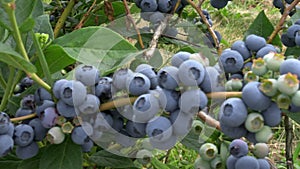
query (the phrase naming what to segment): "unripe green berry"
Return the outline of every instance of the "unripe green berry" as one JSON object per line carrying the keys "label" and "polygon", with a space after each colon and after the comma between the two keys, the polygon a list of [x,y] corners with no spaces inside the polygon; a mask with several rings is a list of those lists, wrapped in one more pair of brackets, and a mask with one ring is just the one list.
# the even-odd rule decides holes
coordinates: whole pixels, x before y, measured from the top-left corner
{"label": "unripe green berry", "polygon": [[266,95],[270,97],[272,97],[276,95],[278,91],[277,88],[277,80],[275,79],[267,79],[263,80],[260,86],[260,90]]}
{"label": "unripe green berry", "polygon": [[253,154],[258,158],[264,158],[268,156],[269,152],[269,148],[267,144],[265,143],[258,143],[254,145]]}
{"label": "unripe green berry", "polygon": [[297,91],[296,91],[292,97],[292,103],[296,106],[300,106],[300,90],[299,90]]}
{"label": "unripe green berry", "polygon": [[[270,53],[265,56],[264,57],[266,64],[268,69],[274,71],[279,71],[280,66],[282,62],[283,62],[285,57],[284,56],[284,55],[278,53],[274,53],[272,52]],[[266,56],[266,60],[265,58]]]}
{"label": "unripe green berry", "polygon": [[151,158],[153,155],[149,150],[143,149],[141,150],[139,150],[136,155],[137,160],[143,165],[149,164],[151,162]]}
{"label": "unripe green berry", "polygon": [[63,142],[65,138],[65,134],[62,132],[61,128],[56,126],[57,127],[52,127],[48,132],[46,137],[48,141],[52,144],[59,144]]}
{"label": "unripe green berry", "polygon": [[215,145],[211,143],[206,143],[204,144],[200,147],[199,152],[200,155],[203,160],[209,161],[216,157],[217,153],[218,155],[218,150],[216,146],[217,145]]}
{"label": "unripe green berry", "polygon": [[222,163],[222,160],[220,156],[216,156],[210,163],[212,169],[220,169],[224,167]]}
{"label": "unripe green berry", "polygon": [[233,91],[232,86],[232,80],[230,80],[226,82],[225,85],[225,90],[228,91]]}
{"label": "unripe green berry", "polygon": [[286,109],[288,109],[290,104],[291,104],[291,101],[290,96],[289,96],[285,94],[279,94],[276,99],[276,102],[279,108]]}
{"label": "unripe green berry", "polygon": [[195,160],[194,165],[194,169],[211,169],[210,162],[202,159],[203,158],[199,157]]}
{"label": "unripe green berry", "polygon": [[259,80],[259,76],[258,76],[251,71],[249,71],[245,73],[244,76],[244,82],[247,83],[251,82],[252,81],[258,81]]}
{"label": "unripe green berry", "polygon": [[250,115],[249,113],[245,122],[245,126],[247,130],[254,133],[259,131],[263,128],[264,124],[264,120],[262,115],[258,113],[250,113]]}
{"label": "unripe green berry", "polygon": [[204,125],[203,124],[202,122],[198,120],[194,120],[192,126],[192,132],[195,134],[199,135],[200,134],[202,130]]}
{"label": "unripe green berry", "polygon": [[270,127],[265,125],[261,130],[256,133],[255,134],[255,138],[258,142],[267,143],[272,139],[273,135],[273,133]]}
{"label": "unripe green berry", "polygon": [[260,76],[265,75],[263,74],[267,73],[268,70],[266,65],[263,59],[264,58],[257,58],[259,59],[254,59],[253,61],[252,68],[252,72],[257,75]]}
{"label": "unripe green berry", "polygon": [[298,76],[290,73],[288,73],[280,76],[279,76],[277,84],[278,88],[279,91],[285,94],[290,95],[294,94],[299,88],[299,81],[297,77]]}
{"label": "unripe green berry", "polygon": [[242,89],[243,85],[242,80],[240,79],[231,79],[232,83],[232,85],[231,83],[233,91],[240,91]]}

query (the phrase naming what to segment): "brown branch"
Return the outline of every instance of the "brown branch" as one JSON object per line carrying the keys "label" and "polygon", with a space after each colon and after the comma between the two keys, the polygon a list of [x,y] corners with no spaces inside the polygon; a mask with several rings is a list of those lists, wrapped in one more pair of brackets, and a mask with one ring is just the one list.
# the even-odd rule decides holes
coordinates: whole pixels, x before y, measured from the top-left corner
{"label": "brown branch", "polygon": [[199,8],[193,1],[190,0],[187,0],[187,1],[197,12],[201,18],[205,25],[206,25],[209,32],[212,37],[215,44],[215,48],[217,49],[219,56],[222,52],[222,51],[219,45],[219,41],[214,31],[210,25],[207,19],[203,13],[201,9],[201,5]]}
{"label": "brown branch", "polygon": [[132,24],[134,28],[137,33],[138,39],[138,41],[142,49],[143,49],[145,48],[143,42],[140,32],[140,30],[138,29],[136,24],[132,16],[126,0],[123,0],[123,2],[124,4],[127,17]]}
{"label": "brown branch", "polygon": [[72,10],[76,2],[76,0],[70,0],[67,6],[64,10],[62,14],[56,24],[54,30],[54,38],[58,37],[59,33],[65,22],[69,14]]}
{"label": "brown branch", "polygon": [[286,135],[286,141],[285,139],[286,143],[285,148],[286,155],[285,153],[286,159],[286,163],[287,169],[293,169],[293,153],[292,149],[293,135],[293,130],[292,126],[291,121],[290,121],[288,116],[285,116],[284,119],[284,123]]}
{"label": "brown branch", "polygon": [[214,93],[210,93],[206,94],[208,98],[218,99],[234,97],[240,97],[242,96],[242,92],[212,92]]}
{"label": "brown branch", "polygon": [[200,118],[200,119],[210,126],[215,128],[219,130],[221,130],[220,124],[219,121],[218,121],[215,119],[206,114],[205,112],[201,111],[196,115]]}
{"label": "brown branch", "polygon": [[94,0],[93,3],[88,10],[83,16],[80,21],[76,26],[74,29],[76,30],[77,29],[83,28],[82,27],[86,21],[95,5],[96,5],[97,0]]}
{"label": "brown branch", "polygon": [[283,27],[285,21],[290,12],[300,1],[300,0],[294,0],[286,9],[285,7],[284,14],[283,12],[282,16],[279,21],[275,28],[275,29],[270,36],[267,42],[267,43],[271,43],[274,39],[278,33]]}
{"label": "brown branch", "polygon": [[163,32],[166,28],[170,18],[173,16],[171,15],[167,15],[157,28],[154,33],[153,37],[150,43],[149,47],[143,54],[144,59],[149,60],[153,55],[157,46],[158,40],[161,36]]}

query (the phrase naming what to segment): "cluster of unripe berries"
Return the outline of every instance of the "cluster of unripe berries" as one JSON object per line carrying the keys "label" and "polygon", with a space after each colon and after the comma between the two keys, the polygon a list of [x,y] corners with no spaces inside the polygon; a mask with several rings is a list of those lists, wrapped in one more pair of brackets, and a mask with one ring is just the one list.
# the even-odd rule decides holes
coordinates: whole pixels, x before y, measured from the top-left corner
{"label": "cluster of unripe berries", "polygon": [[284,45],[288,47],[291,47],[300,46],[300,20],[297,20],[294,24],[289,27],[288,28],[286,32],[281,35],[281,40]]}

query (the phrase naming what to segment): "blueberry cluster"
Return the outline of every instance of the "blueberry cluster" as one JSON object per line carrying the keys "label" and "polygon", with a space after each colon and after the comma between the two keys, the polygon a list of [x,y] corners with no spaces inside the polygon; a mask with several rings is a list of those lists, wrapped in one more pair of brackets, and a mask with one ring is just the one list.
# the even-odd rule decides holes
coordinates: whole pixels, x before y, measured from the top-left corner
{"label": "blueberry cluster", "polygon": [[230,0],[210,0],[210,4],[215,8],[219,9],[223,8],[227,5],[229,1],[232,1]]}
{"label": "blueberry cluster", "polygon": [[[207,27],[206,29],[203,25],[202,27],[203,23],[203,21],[201,17],[196,17],[195,19],[194,17],[193,23],[197,25],[198,25],[198,27],[202,28],[204,27],[204,29],[205,33],[206,31],[205,36],[208,39],[204,39],[205,44],[208,44],[206,45],[211,46],[211,43],[214,48],[216,46],[214,41],[210,33],[210,32],[207,31]],[[213,26],[213,22],[211,16],[207,10],[202,10],[202,12],[205,16],[211,28]],[[218,31],[214,30],[214,32],[216,35],[219,42],[222,40],[222,36],[221,35]]]}
{"label": "blueberry cluster", "polygon": [[255,144],[253,149],[252,150],[252,154],[254,154],[254,156],[252,156],[248,155],[249,152],[247,143],[244,141],[240,139],[235,139],[230,143],[229,148],[230,155],[227,159],[226,161],[226,165],[227,169],[270,169],[270,164],[266,158],[267,157],[269,153],[269,149],[267,144],[263,143],[259,143]]}
{"label": "blueberry cluster", "polygon": [[34,81],[29,77],[26,77],[22,79],[20,83],[18,83],[15,89],[14,93],[16,94],[24,92],[26,89],[32,86]]}
{"label": "blueberry cluster", "polygon": [[222,160],[219,153],[218,154],[218,150],[217,146],[211,143],[205,143],[200,147],[199,151],[199,155],[201,155],[195,160],[194,164],[194,168],[197,169],[203,169],[201,168],[208,169],[216,169],[223,168]]}
{"label": "blueberry cluster", "polygon": [[298,20],[297,20],[294,24],[289,27],[288,26],[287,32],[283,33],[281,36],[281,40],[284,45],[288,47],[291,47],[300,46],[300,19]]}
{"label": "blueberry cluster", "polygon": [[[283,14],[285,9],[287,5],[291,4],[294,0],[283,0],[285,1],[281,0],[273,0],[273,4],[276,8],[280,9],[281,14]],[[294,10],[290,12],[289,14],[291,17],[294,13],[295,15],[296,10]]]}
{"label": "blueberry cluster", "polygon": [[[142,13],[149,12],[154,12],[169,13],[169,14],[173,12],[175,9],[176,5],[178,1],[179,0],[135,0],[135,2],[136,6],[140,8]],[[176,12],[178,12],[182,10],[188,3],[186,0],[181,0],[176,10]]]}

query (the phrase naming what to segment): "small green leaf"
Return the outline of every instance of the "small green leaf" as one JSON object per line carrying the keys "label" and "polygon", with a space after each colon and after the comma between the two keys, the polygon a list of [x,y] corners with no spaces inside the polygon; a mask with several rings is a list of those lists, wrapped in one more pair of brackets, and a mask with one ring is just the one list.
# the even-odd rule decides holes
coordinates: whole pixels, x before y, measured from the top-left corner
{"label": "small green leaf", "polygon": [[[270,21],[267,16],[266,16],[264,11],[261,11],[256,18],[252,23],[247,31],[246,30],[245,37],[251,34],[253,34],[264,37],[266,40],[271,35],[274,30],[274,27]],[[282,45],[280,38],[277,34],[275,38],[272,42],[273,45],[276,45],[281,47]]]}
{"label": "small green leaf", "polygon": [[29,62],[24,59],[20,54],[15,51],[9,46],[5,44],[1,43],[0,44],[0,61],[1,61],[5,63],[18,69],[20,69],[29,72],[33,73],[36,72],[36,69],[34,65],[33,65]]}
{"label": "small green leaf", "polygon": [[300,54],[300,47],[296,46],[297,47],[288,47],[286,50],[284,55],[287,56],[291,55],[295,56],[299,56]]}
{"label": "small green leaf", "polygon": [[27,18],[27,20],[23,22],[23,24],[19,26],[19,30],[24,33],[30,31],[32,29],[33,29],[35,23],[33,18]]}
{"label": "small green leaf", "polygon": [[81,146],[76,144],[68,137],[63,143],[50,145],[46,148],[41,157],[39,165],[39,169],[82,169],[82,163],[83,165],[82,157],[82,153]]}
{"label": "small green leaf", "polygon": [[221,143],[220,150],[220,156],[222,160],[223,163],[226,162],[227,159],[230,153],[229,152],[228,148],[230,143],[227,141],[225,141]]}
{"label": "small green leaf", "polygon": [[169,166],[163,163],[157,159],[156,158],[152,158],[151,163],[154,169],[171,169],[168,167]]}
{"label": "small green leaf", "polygon": [[27,1],[21,0],[17,0],[16,2],[16,6],[15,13],[18,25],[21,25],[30,17],[37,2],[37,0],[31,0],[29,4]]}
{"label": "small green leaf", "polygon": [[285,110],[282,110],[286,115],[297,123],[300,124],[300,112],[294,113],[289,112]]}
{"label": "small green leaf", "polygon": [[116,168],[134,168],[135,166],[132,160],[129,158],[124,157],[113,154],[104,150],[101,150],[91,156],[90,159],[92,162],[96,163],[97,166],[109,167]]}

